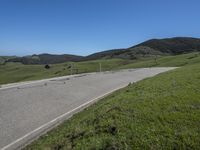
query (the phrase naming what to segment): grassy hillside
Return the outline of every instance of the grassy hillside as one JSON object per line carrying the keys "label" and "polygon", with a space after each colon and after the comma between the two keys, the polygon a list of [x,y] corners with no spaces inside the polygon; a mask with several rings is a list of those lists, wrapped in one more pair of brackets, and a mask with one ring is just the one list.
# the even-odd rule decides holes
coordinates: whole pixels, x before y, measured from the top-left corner
{"label": "grassy hillside", "polygon": [[157,39],[152,39],[131,47],[127,48],[115,49],[99,52],[86,56],[87,57],[73,55],[65,54],[61,55],[43,54],[27,56],[14,58],[15,59],[9,59],[8,62],[20,62],[23,64],[50,64],[63,63],[69,61],[77,62],[80,61],[96,60],[101,59],[109,59],[118,58],[123,59],[134,60],[140,58],[146,58],[154,56],[159,56],[174,55],[187,53],[196,52],[200,51],[200,39],[198,38],[184,37],[177,37],[173,38]]}
{"label": "grassy hillside", "polygon": [[144,46],[149,47],[155,50],[159,51],[163,53],[177,54],[190,53],[188,52],[200,51],[200,40],[199,38],[183,37],[177,37],[173,38],[157,39],[152,39],[135,46],[134,47],[140,46]]}
{"label": "grassy hillside", "polygon": [[152,39],[139,44],[131,47],[129,48],[120,49],[104,51],[87,56],[86,59],[93,59],[110,58],[114,58],[131,59],[142,58],[154,56],[157,56],[174,55],[187,53],[200,51],[200,40],[199,38],[181,37],[176,37],[174,38],[156,39]]}
{"label": "grassy hillside", "polygon": [[67,75],[71,74],[71,70],[70,65],[73,64],[74,68],[72,72],[73,74],[77,73],[94,72],[99,71],[99,63],[101,63],[102,67],[102,71],[109,70],[122,69],[131,68],[146,67],[167,66],[182,66],[196,63],[200,63],[200,54],[198,53],[189,53],[191,54],[187,54],[172,56],[167,56],[157,57],[155,60],[155,57],[142,58],[134,60],[116,59],[104,59],[92,61],[77,62],[73,63],[70,62],[66,63],[56,64],[50,65],[51,69],[46,69],[45,70],[44,65],[24,65],[20,63],[8,63],[5,65],[0,65],[0,84],[4,84],[9,83],[23,81],[34,80],[47,78]]}
{"label": "grassy hillside", "polygon": [[9,59],[15,58],[15,56],[0,56],[0,65],[4,64],[5,61]]}
{"label": "grassy hillside", "polygon": [[[8,63],[5,65],[0,65],[0,84],[4,84],[9,83],[23,81],[34,80],[47,78],[60,76],[69,75],[72,73],[74,74],[81,73],[90,72],[94,72],[99,71],[99,63],[101,63],[102,67],[102,71],[108,70],[115,69],[119,66],[129,63],[129,61],[127,60],[115,59],[111,59],[109,60],[99,60],[93,61],[77,62],[72,62],[57,64],[50,65],[50,69],[46,69],[45,70],[44,65],[24,65],[20,63]],[[73,65],[73,69],[70,68],[72,68],[71,66]]]}
{"label": "grassy hillside", "polygon": [[35,55],[20,57],[13,58],[8,60],[7,62],[19,62],[23,64],[54,64],[61,63],[69,61],[74,61],[74,62],[82,60],[82,58],[84,57],[80,56],[65,54],[61,55],[45,54],[38,54],[40,55]]}
{"label": "grassy hillside", "polygon": [[132,63],[122,66],[119,67],[121,68],[133,68],[150,67],[172,67],[174,66],[179,67],[187,65],[195,64],[196,63],[200,63],[200,54],[199,52],[195,52],[193,53],[185,54],[172,56],[168,56],[152,57],[149,59],[143,59],[142,61],[138,61],[134,63]]}
{"label": "grassy hillside", "polygon": [[100,59],[105,58],[103,59],[117,58],[133,60],[141,58],[146,58],[154,56],[158,56],[167,55],[167,52],[166,54],[159,51],[158,51],[146,46],[136,46],[136,47],[125,49],[117,49],[105,51],[97,53],[95,53],[84,58],[86,60],[91,60]]}
{"label": "grassy hillside", "polygon": [[[181,68],[146,79],[135,84],[132,84],[127,87],[112,94],[85,110],[79,113],[53,130],[49,132],[24,149],[38,150],[49,149],[133,149],[200,149],[200,97],[200,62],[192,65],[188,65]],[[167,59],[165,63],[169,60]]]}

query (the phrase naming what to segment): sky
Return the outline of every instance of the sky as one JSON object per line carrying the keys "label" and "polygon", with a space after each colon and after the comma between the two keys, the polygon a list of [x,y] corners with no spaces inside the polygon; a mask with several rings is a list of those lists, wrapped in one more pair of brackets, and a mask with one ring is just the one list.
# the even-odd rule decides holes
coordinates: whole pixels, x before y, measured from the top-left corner
{"label": "sky", "polygon": [[152,38],[165,38],[182,36],[187,37],[200,37],[200,0],[0,0],[0,55],[15,55],[20,56],[44,53],[85,55],[104,50],[119,48],[126,48]]}

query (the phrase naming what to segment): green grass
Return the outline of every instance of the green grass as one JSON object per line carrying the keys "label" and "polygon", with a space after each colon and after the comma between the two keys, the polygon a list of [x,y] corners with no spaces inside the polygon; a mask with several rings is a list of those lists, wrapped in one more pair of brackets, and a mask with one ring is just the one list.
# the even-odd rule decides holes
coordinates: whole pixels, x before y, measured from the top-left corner
{"label": "green grass", "polygon": [[[18,63],[8,63],[5,65],[0,65],[0,84],[12,83],[15,82],[33,80],[48,78],[54,77],[67,75],[71,74],[71,70],[67,67],[71,64],[73,64],[71,62],[67,62],[65,63],[49,65],[52,67],[50,69],[46,69],[45,70],[44,65],[25,65]],[[126,64],[130,61],[129,60],[115,59],[111,59],[109,60],[103,60],[89,61],[73,63],[74,64],[74,69],[72,72],[74,74],[79,73],[94,72],[99,71],[99,64],[101,61],[102,65],[102,71],[114,69],[121,65]]]}
{"label": "green grass", "polygon": [[179,67],[187,65],[195,64],[196,63],[200,63],[200,53],[196,52],[192,53],[186,54],[171,56],[166,56],[158,57],[155,61],[155,58],[147,60],[140,61],[133,63],[128,64],[120,67],[121,68],[133,68],[150,67]]}
{"label": "green grass", "polygon": [[163,73],[152,78],[149,78],[129,86],[114,93],[74,116],[40,138],[25,148],[34,150],[55,149],[110,149],[159,149],[200,149],[200,90],[200,63],[196,63],[192,65],[188,65],[166,73]]}
{"label": "green grass", "polygon": [[[75,69],[73,70],[73,74],[79,73],[94,72],[99,71],[99,63],[103,64],[102,65],[102,71],[119,69],[134,68],[146,67],[167,66],[183,66],[198,63],[200,63],[200,54],[198,53],[189,53],[191,54],[187,54],[172,56],[168,56],[158,57],[156,61],[155,60],[155,59],[150,57],[148,58],[142,58],[134,60],[112,59],[106,59],[91,61],[79,62],[73,63]],[[44,68],[44,65],[25,65],[18,63],[8,63],[5,65],[0,65],[0,84],[3,84],[23,81],[34,80],[54,77],[67,75],[71,74],[70,68],[69,70],[68,67],[71,63],[67,62],[65,63],[50,65],[52,67],[48,70]]]}

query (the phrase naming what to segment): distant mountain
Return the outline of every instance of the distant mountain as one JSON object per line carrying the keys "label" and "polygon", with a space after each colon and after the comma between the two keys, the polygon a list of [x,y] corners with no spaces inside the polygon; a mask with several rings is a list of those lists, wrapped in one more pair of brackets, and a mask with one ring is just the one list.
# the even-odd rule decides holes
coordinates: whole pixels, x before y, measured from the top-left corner
{"label": "distant mountain", "polygon": [[80,61],[81,61],[83,57],[81,56],[72,55],[66,54],[60,55],[44,54],[38,54],[40,55],[35,55],[20,57],[15,58],[11,59],[10,59],[6,62],[20,62],[24,64],[52,64],[61,63],[69,61],[75,61],[73,62]]}
{"label": "distant mountain", "polygon": [[104,58],[111,58],[116,57],[122,53],[126,52],[126,49],[114,49],[112,50],[108,50],[100,52],[95,53],[85,57],[84,60],[92,60]]}
{"label": "distant mountain", "polygon": [[86,57],[85,59],[88,60],[92,59],[111,58],[117,58],[134,59],[140,57],[146,57],[158,55],[173,55],[187,53],[196,51],[200,51],[200,40],[199,38],[179,37],[174,37],[176,38],[157,39],[152,39],[129,48],[123,49],[119,49],[111,50],[95,53]]}
{"label": "distant mountain", "polygon": [[21,57],[20,57],[8,59],[7,62],[20,62],[24,64],[50,64],[61,63],[69,61],[83,61],[88,60],[105,59],[114,58],[131,59],[135,59],[143,57],[149,57],[161,55],[174,55],[192,52],[199,51],[200,51],[200,39],[198,38],[182,37],[176,37],[174,38],[156,39],[152,39],[139,44],[128,48],[118,49],[109,50],[96,53],[90,55],[85,57],[81,56],[71,55],[66,54],[62,55],[58,55],[44,54]]}
{"label": "distant mountain", "polygon": [[130,59],[135,59],[141,57],[148,57],[158,55],[167,55],[163,53],[159,51],[158,51],[146,46],[138,46],[136,47],[124,49],[117,49],[105,51],[97,53],[95,53],[84,58],[86,60],[91,60],[100,59],[105,58],[103,59],[113,58]]}
{"label": "distant mountain", "polygon": [[198,38],[180,37],[175,37],[175,38],[157,39],[155,39],[149,40],[138,45],[132,47],[132,48],[140,46],[144,46],[149,47],[155,50],[159,51],[163,53],[175,54],[179,54],[191,52],[196,51],[200,51],[200,39]]}
{"label": "distant mountain", "polygon": [[6,61],[13,58],[16,58],[16,56],[0,56],[0,64],[5,64]]}

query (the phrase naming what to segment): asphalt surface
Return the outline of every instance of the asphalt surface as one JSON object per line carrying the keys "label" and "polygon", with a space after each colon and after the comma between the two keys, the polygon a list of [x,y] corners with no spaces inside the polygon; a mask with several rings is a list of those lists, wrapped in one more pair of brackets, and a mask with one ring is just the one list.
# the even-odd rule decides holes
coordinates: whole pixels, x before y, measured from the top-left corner
{"label": "asphalt surface", "polygon": [[131,82],[135,82],[175,68],[147,68],[139,69],[123,70],[115,72],[108,72],[84,74],[72,76],[68,76],[36,81],[5,85],[0,88],[0,149],[4,150],[11,149],[20,149],[24,145],[65,119],[69,118],[71,116],[75,113],[86,107],[100,98],[114,91],[127,85]]}

